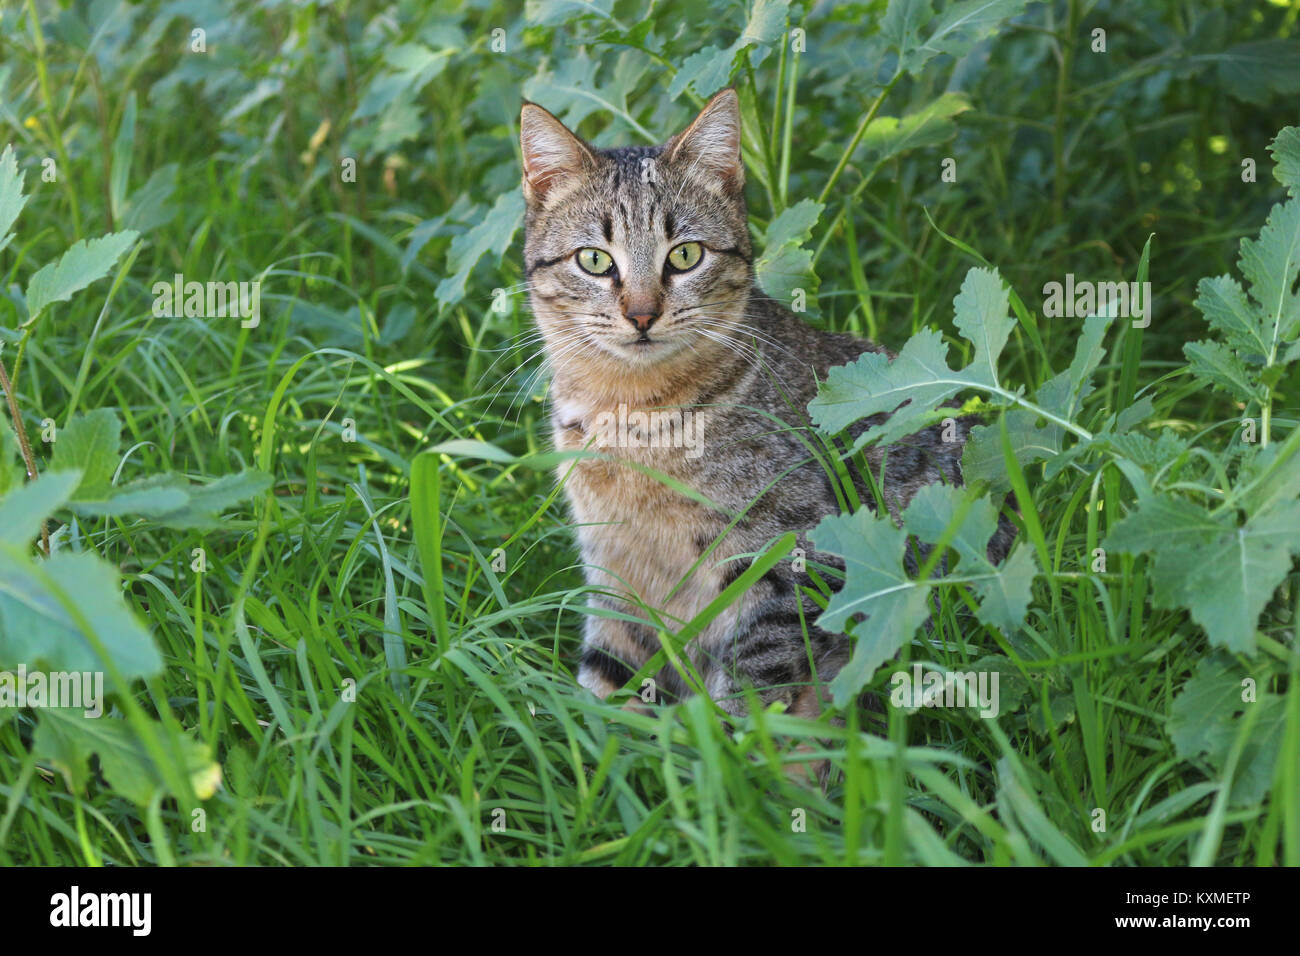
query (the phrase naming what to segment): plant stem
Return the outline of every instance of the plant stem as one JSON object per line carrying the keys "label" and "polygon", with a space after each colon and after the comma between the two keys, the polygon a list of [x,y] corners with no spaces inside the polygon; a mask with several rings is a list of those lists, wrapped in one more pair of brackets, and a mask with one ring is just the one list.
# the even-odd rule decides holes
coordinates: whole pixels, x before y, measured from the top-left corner
{"label": "plant stem", "polygon": [[[17,399],[3,362],[0,359],[0,385],[4,390],[7,401],[29,480],[36,480],[38,476],[33,454],[17,404]],[[42,546],[45,554],[49,556],[50,550],[47,523],[42,519],[41,527]]]}
{"label": "plant stem", "polygon": [[[795,92],[796,89],[800,51],[795,49],[791,61],[788,81],[786,106],[782,117],[784,122],[783,129],[778,193],[783,206],[787,203],[789,170],[792,140],[792,128]],[[774,126],[774,136],[776,131]]]}
{"label": "plant stem", "polygon": [[848,163],[857,146],[860,142],[867,128],[875,117],[884,101],[903,74],[901,70],[897,70],[894,75],[882,90],[860,123],[853,137],[839,160],[828,181],[818,198],[818,203],[824,205],[832,189]]}

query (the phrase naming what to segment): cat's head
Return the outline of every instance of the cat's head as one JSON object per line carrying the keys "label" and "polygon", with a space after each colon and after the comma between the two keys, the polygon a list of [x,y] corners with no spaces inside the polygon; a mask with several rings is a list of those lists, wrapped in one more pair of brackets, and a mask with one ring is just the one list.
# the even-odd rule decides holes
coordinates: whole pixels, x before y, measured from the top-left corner
{"label": "cat's head", "polygon": [[743,193],[739,105],[735,90],[726,89],[715,95],[687,128],[661,146],[601,150],[582,141],[545,109],[526,102],[520,118],[526,204],[525,264],[535,318],[544,336],[552,363],[594,362],[635,375],[722,354],[722,343],[743,319],[745,300],[752,284],[752,252]]}

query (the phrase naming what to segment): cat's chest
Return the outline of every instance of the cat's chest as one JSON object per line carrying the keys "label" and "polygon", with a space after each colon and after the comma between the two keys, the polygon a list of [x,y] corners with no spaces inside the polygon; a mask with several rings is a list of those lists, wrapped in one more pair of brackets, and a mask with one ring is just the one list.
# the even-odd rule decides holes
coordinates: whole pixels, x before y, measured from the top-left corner
{"label": "cat's chest", "polygon": [[683,422],[681,418],[649,421],[629,411],[606,417],[593,416],[565,421],[562,415],[555,418],[555,444],[560,451],[586,449],[600,456],[562,463],[556,472],[564,483],[590,581],[620,591],[630,591],[651,606],[676,614],[693,615],[718,593],[718,574],[708,559],[688,574],[720,529],[718,519],[707,508],[664,483],[662,475],[695,489],[700,477],[700,461],[706,424],[703,418]]}

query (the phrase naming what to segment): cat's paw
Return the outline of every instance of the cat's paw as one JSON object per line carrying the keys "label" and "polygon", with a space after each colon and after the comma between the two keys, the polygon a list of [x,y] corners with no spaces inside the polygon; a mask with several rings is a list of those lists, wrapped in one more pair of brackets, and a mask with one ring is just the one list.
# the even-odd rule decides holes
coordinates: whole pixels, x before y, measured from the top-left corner
{"label": "cat's paw", "polygon": [[820,748],[810,743],[803,742],[792,747],[792,753],[798,755],[802,758],[787,762],[784,767],[784,772],[787,779],[798,785],[816,786],[825,789],[829,778],[831,764],[828,758],[812,759],[811,755],[819,752]]}
{"label": "cat's paw", "polygon": [[621,709],[625,711],[648,716],[652,715],[655,711],[655,705],[647,702],[635,695],[630,698],[622,705]]}

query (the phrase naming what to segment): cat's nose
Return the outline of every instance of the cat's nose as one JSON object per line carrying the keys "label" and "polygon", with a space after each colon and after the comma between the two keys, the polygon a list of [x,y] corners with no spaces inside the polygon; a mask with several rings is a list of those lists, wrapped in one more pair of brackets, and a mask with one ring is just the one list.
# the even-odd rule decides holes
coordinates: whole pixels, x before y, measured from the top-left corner
{"label": "cat's nose", "polygon": [[644,308],[639,310],[626,312],[625,317],[628,321],[632,322],[638,331],[644,333],[657,321],[660,316],[659,312],[648,308]]}

